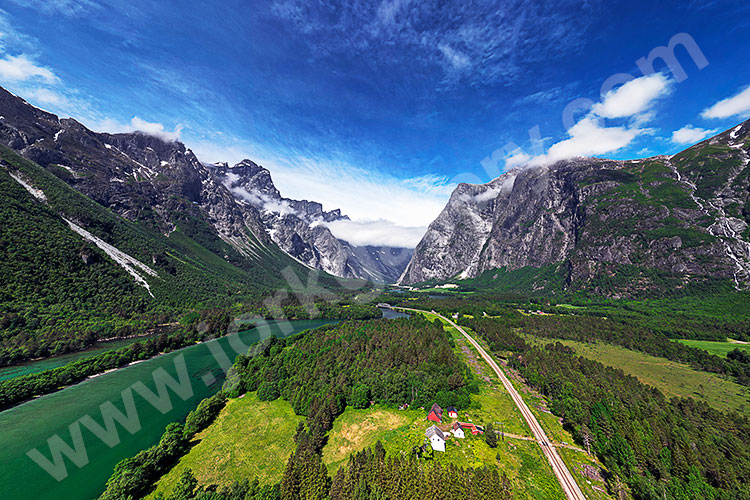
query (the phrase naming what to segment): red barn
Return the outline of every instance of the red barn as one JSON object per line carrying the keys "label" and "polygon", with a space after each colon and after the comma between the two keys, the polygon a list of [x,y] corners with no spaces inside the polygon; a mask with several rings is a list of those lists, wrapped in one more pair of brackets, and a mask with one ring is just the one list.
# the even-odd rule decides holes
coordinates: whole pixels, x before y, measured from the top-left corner
{"label": "red barn", "polygon": [[457,419],[458,417],[457,409],[455,407],[451,406],[449,406],[446,410],[450,418]]}
{"label": "red barn", "polygon": [[436,402],[432,407],[427,416],[427,419],[437,423],[442,423],[443,414],[443,410]]}
{"label": "red barn", "polygon": [[473,423],[469,423],[459,422],[459,425],[466,431],[470,431],[472,435],[483,434],[484,432],[482,427],[478,427],[474,424]]}

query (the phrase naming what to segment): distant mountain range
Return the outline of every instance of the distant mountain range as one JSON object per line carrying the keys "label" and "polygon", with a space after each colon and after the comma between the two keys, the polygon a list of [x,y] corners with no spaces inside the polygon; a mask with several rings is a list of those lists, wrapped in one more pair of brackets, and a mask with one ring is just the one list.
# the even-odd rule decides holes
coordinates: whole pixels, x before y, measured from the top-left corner
{"label": "distant mountain range", "polygon": [[[493,283],[521,269],[525,290],[543,290],[554,280],[557,288],[586,289],[606,296],[627,296],[656,289],[656,281],[678,289],[694,282],[723,280],[741,289],[750,280],[750,122],[746,122],[671,157],[661,156],[628,162],[581,157],[545,167],[517,168],[483,185],[460,184],[437,219],[430,226],[416,250],[353,245],[333,235],[327,224],[348,219],[339,209],[325,211],[319,202],[286,198],[277,189],[268,170],[247,159],[235,165],[203,163],[179,141],[168,141],[140,132],[113,134],[93,132],[72,118],[61,119],[0,88],[0,139],[2,163],[4,225],[0,244],[7,276],[4,299],[11,323],[28,312],[31,303],[51,312],[58,283],[86,283],[102,291],[99,275],[118,276],[108,282],[136,309],[147,310],[149,301],[217,303],[231,301],[232,295],[261,294],[283,285],[282,268],[324,270],[323,281],[334,276],[408,284],[451,281],[493,287]],[[23,238],[24,233],[38,237],[37,244],[70,268],[47,269],[43,256]],[[93,290],[85,300],[96,301]]]}
{"label": "distant mountain range", "polygon": [[272,181],[270,171],[249,160],[245,160],[231,167],[226,164],[207,165],[209,169],[233,195],[240,204],[257,211],[264,227],[271,240],[289,255],[309,266],[326,271],[332,275],[393,283],[400,275],[411,258],[413,249],[370,246],[356,247],[334,236],[325,224],[331,222],[350,219],[338,209],[325,212],[319,202],[283,198]]}
{"label": "distant mountain range", "polygon": [[411,257],[412,250],[381,247],[357,247],[335,237],[324,224],[347,218],[337,210],[324,212],[320,203],[283,198],[272,182],[269,171],[246,159],[232,168],[225,164],[205,165],[179,141],[172,142],[139,132],[116,134],[94,133],[72,118],[63,119],[35,107],[0,88],[0,142],[51,172],[76,190],[127,219],[157,230],[167,236],[178,228],[192,227],[191,237],[206,240],[220,240],[247,258],[258,254],[259,248],[275,244],[299,263],[341,277],[393,282],[398,278]]}
{"label": "distant mountain range", "polygon": [[662,156],[630,161],[583,158],[561,161],[549,167],[516,168],[484,185],[460,184],[437,219],[430,225],[399,281],[404,284],[478,278],[488,286],[505,272],[530,268],[540,269],[538,282],[530,281],[530,289],[545,287],[542,275],[551,273],[568,288],[592,288],[606,295],[625,296],[654,287],[656,278],[669,277],[676,288],[701,280],[729,280],[738,288],[747,288],[750,275],[750,120],[673,156]]}

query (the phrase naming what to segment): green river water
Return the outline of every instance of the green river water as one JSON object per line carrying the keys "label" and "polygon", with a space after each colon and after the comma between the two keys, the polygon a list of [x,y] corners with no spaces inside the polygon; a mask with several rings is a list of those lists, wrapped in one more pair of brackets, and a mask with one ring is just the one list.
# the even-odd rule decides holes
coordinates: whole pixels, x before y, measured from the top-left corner
{"label": "green river water", "polygon": [[[182,420],[204,398],[218,391],[224,379],[222,364],[231,363],[239,352],[265,335],[285,336],[333,322],[324,320],[299,320],[286,322],[292,329],[282,329],[278,322],[270,321],[268,329],[253,329],[192,346],[104,374],[57,392],[41,397],[0,413],[0,500],[91,500],[100,494],[116,463],[158,442],[168,423]],[[175,380],[182,359],[190,378],[192,395],[184,400],[171,389],[167,389],[173,407],[163,414],[143,398],[137,390],[132,391],[141,428],[132,434],[117,423],[120,442],[110,447],[83,425],[72,426],[80,429],[86,453],[86,463],[79,467],[69,459],[65,458],[67,477],[59,481],[26,455],[31,449],[38,449],[42,456],[51,459],[49,439],[56,435],[70,447],[74,444],[70,426],[88,414],[98,425],[104,425],[100,405],[109,402],[125,414],[122,392],[140,382],[156,394],[157,390],[153,375],[155,370],[163,369]],[[225,353],[224,357],[215,355],[215,351]]]}
{"label": "green river water", "polygon": [[85,350],[52,357],[40,360],[28,362],[16,365],[0,368],[0,381],[32,373],[35,373],[59,367],[71,362],[93,356],[109,350],[116,349],[149,338],[149,336],[138,337],[108,341],[99,343]]}

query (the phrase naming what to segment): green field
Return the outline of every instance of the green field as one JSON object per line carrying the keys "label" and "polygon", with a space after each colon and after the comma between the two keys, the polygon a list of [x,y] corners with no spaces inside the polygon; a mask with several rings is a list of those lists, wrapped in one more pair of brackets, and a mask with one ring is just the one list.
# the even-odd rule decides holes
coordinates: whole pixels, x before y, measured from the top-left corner
{"label": "green field", "polygon": [[158,493],[166,494],[171,491],[186,468],[191,468],[200,484],[230,485],[234,480],[258,478],[262,484],[275,482],[281,479],[288,458],[294,449],[293,437],[297,426],[303,419],[295,414],[288,402],[280,399],[272,402],[260,402],[255,393],[248,393],[243,397],[229,400],[217,418],[208,428],[196,435],[192,441],[193,447],[178,463],[173,469],[159,480],[154,491],[148,498],[153,498]]}
{"label": "green field", "polygon": [[699,348],[717,356],[726,357],[729,352],[735,349],[744,350],[750,352],[750,344],[733,341],[720,342],[714,341],[693,340],[687,339],[677,339],[676,341],[692,347]]}
{"label": "green field", "polygon": [[[750,413],[750,389],[725,379],[716,374],[695,370],[686,365],[643,353],[604,343],[592,344],[561,339],[562,344],[572,347],[580,355],[612,367],[621,369],[626,373],[636,377],[642,382],[658,389],[667,397],[689,397],[706,403],[720,410],[735,410],[745,413]],[[542,339],[528,335],[522,335],[526,340],[534,343],[549,343],[549,339]]]}
{"label": "green field", "polygon": [[363,410],[347,407],[343,414],[336,419],[323,452],[323,461],[332,475],[341,465],[345,465],[351,453],[356,452],[374,445],[379,440],[385,445],[393,440],[398,441],[403,440],[403,435],[408,427],[417,421],[423,420],[425,415],[423,411],[400,411],[387,408],[375,407]]}

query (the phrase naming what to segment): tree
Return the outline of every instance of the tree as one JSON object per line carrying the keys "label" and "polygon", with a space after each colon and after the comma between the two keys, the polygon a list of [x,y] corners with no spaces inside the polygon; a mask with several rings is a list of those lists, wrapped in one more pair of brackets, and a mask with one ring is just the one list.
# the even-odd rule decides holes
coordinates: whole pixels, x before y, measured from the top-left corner
{"label": "tree", "polygon": [[272,401],[278,398],[280,395],[276,382],[271,382],[267,381],[260,384],[257,394],[260,401]]}
{"label": "tree", "polygon": [[194,497],[198,482],[194,476],[191,469],[187,468],[182,473],[179,481],[172,493],[168,498],[168,500],[188,500]]}
{"label": "tree", "polygon": [[587,452],[591,456],[591,445],[593,436],[591,431],[587,425],[583,424],[580,429],[579,432],[584,445],[586,446]]}
{"label": "tree", "polygon": [[351,404],[354,408],[359,409],[364,409],[369,407],[370,395],[370,389],[368,385],[364,384],[359,384],[354,386],[352,390],[352,397]]}
{"label": "tree", "polygon": [[485,441],[490,448],[496,448],[498,444],[497,432],[495,430],[494,426],[491,422],[486,425],[484,437],[485,435]]}

